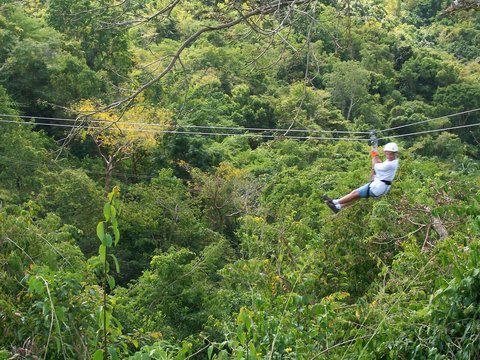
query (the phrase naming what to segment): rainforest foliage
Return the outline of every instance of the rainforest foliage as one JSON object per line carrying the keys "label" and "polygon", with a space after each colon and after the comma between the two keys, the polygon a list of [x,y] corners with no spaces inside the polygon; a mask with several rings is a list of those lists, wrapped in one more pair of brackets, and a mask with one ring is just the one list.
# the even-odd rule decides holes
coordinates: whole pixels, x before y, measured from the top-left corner
{"label": "rainforest foliage", "polygon": [[[0,359],[480,359],[480,125],[480,84],[480,12],[474,1],[396,0],[223,0],[115,0],[3,0],[0,5]],[[362,200],[334,215],[322,202],[322,194],[339,197],[368,181],[370,168],[368,136],[375,129],[382,145],[391,140],[400,144],[400,168],[390,193],[383,198]]]}

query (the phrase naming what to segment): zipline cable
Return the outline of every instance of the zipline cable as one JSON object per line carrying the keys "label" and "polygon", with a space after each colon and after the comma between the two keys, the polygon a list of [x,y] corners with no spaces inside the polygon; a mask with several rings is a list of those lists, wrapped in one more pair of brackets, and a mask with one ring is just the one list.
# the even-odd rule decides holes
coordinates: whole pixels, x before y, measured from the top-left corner
{"label": "zipline cable", "polygon": [[444,131],[458,129],[472,127],[476,126],[480,126],[480,123],[476,123],[472,124],[462,125],[458,126],[445,128],[429,130],[421,131],[413,133],[395,135],[387,136],[378,138],[378,140],[381,140],[393,138],[407,137],[412,136],[429,133]]}
{"label": "zipline cable", "polygon": [[[202,136],[236,136],[257,137],[273,139],[278,138],[298,139],[307,140],[328,140],[361,141],[369,141],[369,139],[361,138],[337,137],[306,136],[278,135],[273,134],[253,133],[243,132],[245,133],[211,132],[190,131],[168,130],[153,129],[131,128],[119,128],[119,130],[126,131],[154,133],[159,133],[180,134]],[[21,125],[42,126],[53,127],[74,128],[85,129],[102,130],[106,128],[99,126],[92,126],[64,124],[41,123],[21,122],[10,120],[0,119],[0,123],[11,123]],[[120,125],[129,125],[127,124],[117,124]],[[305,129],[304,132],[308,132]]]}
{"label": "zipline cable", "polygon": [[[161,124],[138,122],[128,122],[122,123],[111,120],[112,121],[106,120],[93,119],[88,122],[98,123],[119,124],[123,124],[143,126],[163,127],[184,128],[213,129],[233,130],[242,131],[286,132],[299,132],[322,133],[347,134],[368,134],[371,132],[365,131],[357,131],[335,130],[325,130],[303,129],[293,129],[271,128],[243,127],[237,127],[213,125],[201,125]],[[24,119],[30,119],[51,120],[69,122],[78,122],[78,119],[62,118],[50,117],[34,116],[2,114],[0,114],[1,117],[16,117]]]}
{"label": "zipline cable", "polygon": [[[142,132],[153,133],[163,133],[180,134],[206,136],[236,136],[257,137],[273,139],[279,137],[294,139],[330,140],[361,141],[370,141],[370,139],[360,138],[338,137],[303,136],[281,135],[254,133],[250,133],[246,132],[242,133],[215,132],[170,130],[148,129],[134,128],[124,128],[118,129],[124,131]],[[0,123],[9,123],[21,125],[30,125],[34,126],[39,125],[44,126],[57,127],[74,128],[100,130],[105,129],[100,126],[92,126],[64,124],[41,123],[21,122],[10,120],[0,119]],[[386,136],[377,139],[381,140],[393,138],[407,137],[424,134],[443,131],[453,130],[471,127],[480,126],[480,123],[476,123],[470,124],[445,128],[421,131],[412,133]]]}
{"label": "zipline cable", "polygon": [[[111,174],[116,176],[119,178],[146,179],[150,180],[157,177],[159,175],[149,175],[142,173],[138,174],[128,173],[117,171],[112,171]],[[88,174],[98,175],[101,176],[105,176],[105,170],[104,172],[87,169],[80,167],[66,167],[54,162],[53,161],[52,165],[57,165],[58,168],[53,170],[63,171],[64,170],[78,171],[82,171]],[[8,160],[8,164],[33,165],[38,165],[38,163],[31,161],[19,160],[15,158],[0,155],[0,159],[4,158]]]}
{"label": "zipline cable", "polygon": [[[172,126],[175,128],[211,129],[218,129],[235,131],[276,132],[300,132],[321,133],[344,134],[371,134],[367,131],[356,131],[334,130],[287,129],[275,128],[240,127],[223,126],[215,125],[183,125],[177,124],[171,125],[157,124],[138,122],[130,122],[125,124],[140,126],[161,127],[167,127]],[[412,123],[381,130],[376,130],[380,133],[384,133],[395,130],[408,127],[443,119],[456,116],[480,111],[480,108],[473,109],[424,120]],[[32,119],[51,120],[69,122],[78,122],[78,119],[52,117],[34,116],[20,115],[4,114],[0,113],[0,116],[5,117],[14,117],[26,119]],[[94,119],[88,121],[95,123],[103,123],[116,124],[116,122],[114,121]],[[38,125],[48,126],[46,123],[35,123]],[[229,136],[222,133],[218,133],[215,135],[225,136]],[[380,139],[387,139],[386,135]],[[198,132],[199,135],[207,135],[205,134],[201,134]],[[452,127],[451,130],[458,127]],[[409,135],[418,133],[410,133]],[[274,136],[266,136],[271,138]]]}
{"label": "zipline cable", "polygon": [[402,125],[382,130],[378,130],[378,132],[386,132],[395,130],[403,128],[421,124],[437,120],[439,120],[456,116],[475,112],[480,111],[480,108],[475,108],[477,109],[473,109],[465,111],[455,113],[433,118],[420,121],[413,123]]}
{"label": "zipline cable", "polygon": [[[135,127],[129,127],[127,128],[118,128],[119,130],[128,131],[154,133],[165,133],[191,135],[202,136],[236,136],[257,137],[273,139],[278,137],[283,138],[294,139],[329,140],[362,141],[370,141],[370,139],[360,138],[338,137],[304,136],[281,135],[258,133],[249,133],[247,128],[230,128],[232,129],[245,131],[243,133],[221,132],[189,131],[173,130],[151,129],[147,129]],[[97,126],[92,126],[69,124],[64,124],[33,122],[20,122],[13,120],[8,120],[0,118],[0,123],[11,123],[21,125],[44,126],[86,129],[101,130],[105,127]],[[417,135],[450,130],[479,126],[480,123],[473,123],[475,124],[470,124],[444,128],[416,132],[404,134],[385,136],[377,139],[381,140],[393,138],[408,137]],[[120,123],[116,125],[128,125],[133,123]],[[307,132],[307,130],[297,130],[295,131]],[[265,131],[273,129],[261,129]],[[276,132],[281,130],[279,129],[275,129]],[[145,124],[146,125],[156,125],[154,124]],[[224,127],[226,130],[228,127]]]}

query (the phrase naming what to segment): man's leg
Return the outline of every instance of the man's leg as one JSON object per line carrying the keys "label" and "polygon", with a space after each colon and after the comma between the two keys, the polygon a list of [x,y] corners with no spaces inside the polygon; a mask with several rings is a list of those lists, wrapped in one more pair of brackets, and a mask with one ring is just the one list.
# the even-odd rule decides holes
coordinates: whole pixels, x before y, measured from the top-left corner
{"label": "man's leg", "polygon": [[340,211],[340,209],[356,201],[360,198],[367,198],[369,193],[369,189],[370,183],[367,183],[361,187],[352,191],[348,194],[338,199],[332,199],[325,195],[323,197],[325,203],[336,213]]}
{"label": "man's leg", "polygon": [[354,202],[360,198],[361,198],[361,195],[358,189],[356,189],[351,192],[343,197],[339,199],[333,199],[331,202],[339,212],[344,206],[347,206]]}
{"label": "man's leg", "polygon": [[353,202],[359,199],[360,198],[360,194],[358,190],[353,190],[353,191],[343,197],[339,199],[333,200],[333,203],[335,204],[339,203],[342,207],[348,205]]}

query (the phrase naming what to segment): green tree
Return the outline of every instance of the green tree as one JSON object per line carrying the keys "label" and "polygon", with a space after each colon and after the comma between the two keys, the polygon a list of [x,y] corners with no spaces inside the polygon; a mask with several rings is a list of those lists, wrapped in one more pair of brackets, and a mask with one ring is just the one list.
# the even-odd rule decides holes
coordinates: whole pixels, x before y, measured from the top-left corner
{"label": "green tree", "polygon": [[122,273],[118,275],[118,282],[124,284],[139,277],[143,270],[147,268],[153,256],[160,251],[164,252],[173,246],[179,246],[187,248],[196,253],[212,242],[208,228],[201,220],[201,212],[194,202],[186,185],[179,179],[174,177],[172,170],[163,169],[149,184],[139,183],[126,188],[123,201],[123,209],[124,219],[120,225],[120,229],[123,235],[122,246],[115,249],[115,253],[124,267]]}
{"label": "green tree", "polygon": [[[435,106],[438,115],[450,114],[472,110],[480,108],[480,86],[475,83],[463,82],[465,83],[453,84],[446,87],[439,88],[434,97]],[[474,127],[467,131],[462,131],[457,135],[464,141],[474,146],[471,152],[472,155],[478,157],[479,153],[473,149],[478,146],[480,135],[480,130]],[[449,119],[452,126],[463,126],[478,123],[480,116],[477,112],[472,112],[459,115]]]}
{"label": "green tree", "polygon": [[213,174],[206,174],[196,170],[192,171],[191,191],[193,192],[195,201],[200,205],[206,222],[212,230],[225,234],[229,238],[233,240],[236,226],[235,222],[241,215],[247,212],[257,196],[257,185],[252,177],[246,172],[235,168],[227,163],[221,163]]}
{"label": "green tree", "polygon": [[154,256],[149,267],[138,280],[126,289],[118,290],[116,294],[117,312],[118,317],[127,330],[142,328],[148,333],[160,331],[165,339],[175,338],[179,339],[200,332],[210,316],[221,318],[227,310],[212,304],[211,299],[218,290],[217,285],[219,278],[216,272],[230,259],[232,251],[227,241],[212,232],[215,241],[197,254],[183,248],[176,249],[172,248],[168,251]]}
{"label": "green tree", "polygon": [[7,90],[19,108],[29,115],[52,115],[53,111],[49,104],[68,106],[82,98],[98,96],[105,91],[104,82],[93,71],[89,70],[84,60],[80,57],[74,44],[65,44],[65,38],[61,34],[45,24],[44,20],[34,18],[25,13],[20,6],[6,6],[5,12],[9,17],[9,21],[14,25],[9,25],[4,31],[9,41],[4,49],[5,53],[0,72],[0,82]]}
{"label": "green tree", "polygon": [[12,115],[16,114],[15,108],[15,104],[7,93],[5,88],[4,87],[0,85],[0,112],[3,114]]}
{"label": "green tree", "polygon": [[18,195],[23,200],[27,199],[30,193],[38,188],[44,172],[53,164],[50,155],[50,150],[53,144],[51,139],[39,132],[35,132],[31,131],[31,125],[0,124],[2,130],[0,133],[0,179],[3,187],[12,193]]}
{"label": "green tree", "polygon": [[51,213],[39,219],[35,214],[33,202],[24,210],[17,206],[5,201],[0,212],[0,241],[2,245],[0,252],[0,318],[2,319],[0,343],[0,349],[4,348],[12,351],[11,356],[42,356],[50,358],[83,358],[89,356],[89,350],[95,343],[95,330],[90,316],[94,311],[99,294],[90,277],[86,272],[85,258],[73,240],[77,229],[63,223],[59,217]]}
{"label": "green tree", "polygon": [[126,28],[118,27],[114,24],[115,20],[122,12],[122,8],[118,6],[111,6],[110,2],[102,0],[63,1],[52,0],[47,7],[47,19],[49,24],[59,31],[80,42],[81,47],[85,54],[87,65],[93,70],[99,70],[106,69],[113,81],[117,83],[121,81],[121,76],[127,74],[132,65],[132,59],[129,49],[129,43]]}
{"label": "green tree", "polygon": [[419,27],[421,26],[428,25],[432,23],[435,17],[440,12],[446,7],[447,3],[441,0],[411,0],[406,3],[406,9],[407,21]]}
{"label": "green tree", "polygon": [[[81,170],[63,169],[64,170],[50,171],[43,174],[36,199],[37,204],[40,208],[39,212],[40,214],[52,212],[58,215],[64,222],[75,226],[80,232],[75,236],[81,249],[86,256],[90,256],[97,251],[97,246],[90,241],[95,235],[95,229],[92,229],[92,224],[96,219],[102,208],[102,192],[100,187]],[[90,204],[86,208],[85,204]]]}
{"label": "green tree", "polygon": [[368,87],[370,83],[370,76],[369,71],[365,70],[358,62],[352,61],[340,62],[334,65],[333,71],[325,76],[326,80],[326,88],[331,94],[331,100],[337,107],[341,109],[346,120],[351,120],[352,117],[355,117],[356,111],[363,102],[367,101],[368,95]]}
{"label": "green tree", "polygon": [[436,91],[440,87],[456,83],[458,80],[458,70],[454,63],[447,61],[442,54],[424,50],[419,50],[414,56],[404,63],[399,75],[400,88],[405,97],[409,99],[413,99],[418,95],[427,101],[431,101]]}

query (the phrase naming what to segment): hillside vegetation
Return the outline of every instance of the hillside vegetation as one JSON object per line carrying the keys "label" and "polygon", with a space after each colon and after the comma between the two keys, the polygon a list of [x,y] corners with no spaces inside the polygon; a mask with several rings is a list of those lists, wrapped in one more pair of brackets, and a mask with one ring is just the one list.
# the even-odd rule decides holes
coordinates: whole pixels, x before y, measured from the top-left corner
{"label": "hillside vegetation", "polygon": [[[173,0],[48,0],[4,0],[0,5],[0,359],[176,359],[480,359],[480,12],[474,2],[366,0],[359,1],[279,0]],[[381,145],[394,140],[399,146],[400,167],[390,192],[384,197],[359,201],[335,214],[322,202],[323,193],[338,198],[368,181],[371,167],[369,137],[374,129]]]}

